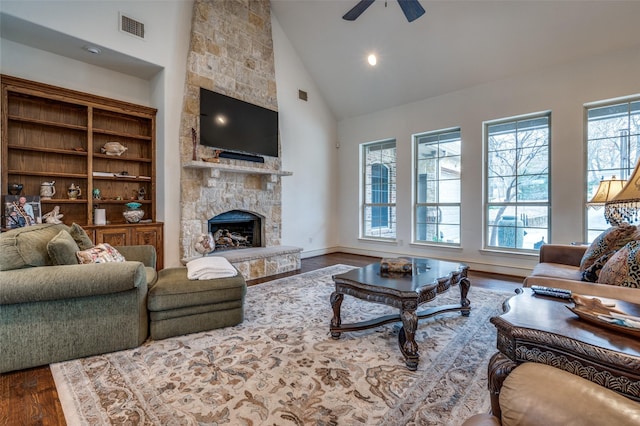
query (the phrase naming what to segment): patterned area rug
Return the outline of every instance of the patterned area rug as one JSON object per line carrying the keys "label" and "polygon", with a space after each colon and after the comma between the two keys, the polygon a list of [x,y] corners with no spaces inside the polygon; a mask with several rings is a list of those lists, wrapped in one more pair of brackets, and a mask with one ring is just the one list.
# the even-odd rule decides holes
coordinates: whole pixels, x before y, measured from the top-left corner
{"label": "patterned area rug", "polygon": [[[237,326],[157,341],[148,341],[139,348],[50,365],[69,425],[94,425],[117,424],[142,425],[457,425],[471,415],[489,410],[486,371],[489,358],[495,351],[496,331],[489,318],[500,313],[502,302],[511,295],[472,287],[469,294],[472,310],[468,318],[454,311],[420,321],[416,335],[420,356],[418,371],[406,370],[398,345],[399,322],[360,332],[343,333],[339,340],[332,340],[328,330],[332,312],[328,298],[334,289],[331,276],[353,268],[343,264],[249,287],[245,304],[245,321]],[[392,308],[345,296],[342,306],[342,322],[352,322],[397,312]],[[427,305],[457,303],[460,291],[455,287]]]}

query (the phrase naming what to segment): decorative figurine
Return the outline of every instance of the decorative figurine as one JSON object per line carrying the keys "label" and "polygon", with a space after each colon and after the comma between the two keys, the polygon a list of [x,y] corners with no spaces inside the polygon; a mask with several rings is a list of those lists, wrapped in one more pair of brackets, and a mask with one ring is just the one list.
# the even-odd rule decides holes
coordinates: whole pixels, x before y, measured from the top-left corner
{"label": "decorative figurine", "polygon": [[192,138],[193,150],[192,159],[193,161],[197,161],[198,160],[197,155],[197,144],[198,144],[196,131],[193,127],[191,130],[192,134]]}
{"label": "decorative figurine", "polygon": [[40,188],[40,195],[41,199],[46,200],[50,199],[56,194],[56,190],[54,185],[56,181],[52,181],[50,182],[42,182]]}
{"label": "decorative figurine", "polygon": [[144,187],[140,187],[137,192],[137,196],[138,200],[143,200],[145,199],[146,191]]}
{"label": "decorative figurine", "polygon": [[98,200],[101,199],[101,190],[98,188],[94,188],[92,192],[92,194],[93,198]]}
{"label": "decorative figurine", "polygon": [[194,247],[197,252],[205,256],[215,250],[215,243],[213,237],[211,233],[207,234],[201,234],[196,240]]}
{"label": "decorative figurine", "polygon": [[118,142],[108,142],[104,144],[104,146],[99,150],[104,154],[114,156],[119,156],[123,154],[128,148]]}
{"label": "decorative figurine", "polygon": [[76,186],[73,182],[68,189],[68,191],[67,191],[69,199],[74,199],[72,200],[79,198],[82,194],[82,192],[79,186]]}
{"label": "decorative figurine", "polygon": [[9,183],[8,186],[8,193],[11,195],[20,195],[23,188],[23,184],[19,183]]}
{"label": "decorative figurine", "polygon": [[53,210],[43,215],[42,217],[45,221],[45,223],[52,224],[60,224],[63,222],[60,220],[64,215],[59,213],[60,211],[60,206],[56,205]]}

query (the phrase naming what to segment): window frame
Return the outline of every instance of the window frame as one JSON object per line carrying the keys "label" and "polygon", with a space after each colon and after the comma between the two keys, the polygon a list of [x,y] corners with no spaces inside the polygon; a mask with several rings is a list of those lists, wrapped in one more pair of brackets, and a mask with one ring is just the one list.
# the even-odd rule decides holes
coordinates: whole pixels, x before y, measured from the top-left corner
{"label": "window frame", "polygon": [[[504,252],[518,254],[538,254],[540,245],[552,243],[552,219],[551,215],[552,207],[551,155],[552,143],[552,117],[551,110],[538,112],[483,122],[483,149],[484,153],[483,164],[483,250]],[[515,149],[524,150],[528,148],[519,145],[517,135],[526,128],[519,130],[518,123],[525,121],[533,121],[538,119],[546,119],[547,137],[545,148],[547,152],[546,173],[531,174],[521,173],[517,170],[519,165],[516,161],[515,174],[498,176],[512,176],[516,181],[516,192],[512,201],[495,202],[490,200],[490,156],[499,150],[490,151],[490,140],[492,135],[489,131],[491,126],[502,125],[514,125]],[[528,176],[532,177],[538,175],[546,175],[546,201],[536,201],[518,200],[517,182],[519,178]],[[528,208],[538,208],[546,210],[546,234],[542,236],[542,240],[533,244],[533,248],[518,247],[518,242],[520,238],[524,246],[524,238],[527,234],[525,229],[545,229],[539,226],[528,226],[528,216],[524,213]],[[499,217],[501,221],[505,216],[504,211],[508,209],[514,209],[516,214],[512,217],[513,225],[510,223],[499,227],[499,220],[492,224],[491,211],[493,207],[505,207]],[[492,232],[496,233],[495,238],[497,242],[500,237],[500,228],[503,227],[507,229],[513,228],[513,233],[514,246],[491,245]]]}
{"label": "window frame", "polygon": [[[583,212],[584,217],[583,226],[583,241],[590,242],[600,233],[612,225],[605,222],[604,228],[591,227],[589,218],[590,210],[594,214],[604,216],[603,207],[591,207],[585,204],[592,198],[601,179],[609,179],[614,175],[619,179],[629,179],[633,171],[638,160],[640,160],[640,135],[635,135],[627,134],[628,140],[626,143],[630,146],[633,135],[637,137],[636,159],[632,161],[631,158],[627,158],[627,166],[614,169],[591,169],[590,166],[589,146],[591,141],[603,139],[604,138],[590,138],[589,126],[590,122],[589,117],[589,112],[593,110],[627,104],[627,110],[626,114],[628,121],[626,130],[630,132],[631,124],[631,104],[640,102],[640,93],[626,97],[611,99],[585,104],[583,108],[583,112],[584,140],[583,144],[584,154],[584,166],[583,189],[584,193]],[[596,181],[590,181],[590,173],[597,173],[601,177]],[[625,177],[623,173],[617,173],[623,170],[627,173]]]}
{"label": "window frame", "polygon": [[[461,203],[462,199],[461,192],[462,185],[461,172],[462,150],[462,131],[460,126],[419,133],[412,136],[413,147],[413,173],[412,180],[413,184],[412,227],[412,244],[458,247],[462,245]],[[437,178],[429,180],[427,174],[420,174],[419,151],[421,145],[435,145],[437,153],[441,152],[441,145],[457,141],[459,145],[458,155],[444,156],[435,155],[434,161]],[[442,182],[458,181],[458,202],[441,202],[440,187]],[[446,158],[450,159],[457,156],[459,171],[457,179],[441,179],[442,161]],[[435,182],[435,202],[420,201],[421,197],[420,191],[422,187],[428,188],[428,181]],[[457,223],[442,223],[442,209],[452,208],[457,209]],[[427,220],[423,223],[419,222],[420,217],[419,210],[424,209],[437,209],[438,213],[434,223]],[[442,231],[447,228],[441,225],[450,225],[458,227],[457,238],[453,238],[454,242],[444,240]],[[429,233],[427,229],[430,224],[435,225],[435,240],[426,238]],[[425,230],[425,239],[419,239],[418,234],[422,225]],[[440,139],[444,136],[453,133],[458,133],[458,138]],[[421,138],[438,138],[432,143],[420,142]],[[426,176],[423,183],[421,176]]]}
{"label": "window frame", "polygon": [[[369,142],[360,144],[360,218],[359,223],[360,227],[359,238],[361,239],[381,241],[397,241],[397,207],[396,203],[397,189],[397,142],[395,138],[390,138],[382,140]],[[374,181],[369,182],[367,174],[370,166],[374,167],[377,163],[388,169],[387,179],[383,186],[386,187],[386,202],[374,202]],[[369,209],[388,209],[386,220],[387,226],[367,226],[367,213]],[[367,156],[370,148],[377,146],[380,151],[387,149],[394,149],[393,161],[369,162]],[[366,233],[369,230],[380,229],[379,235],[374,235],[370,232]],[[372,199],[367,202],[369,193]],[[372,212],[370,222],[374,221]]]}

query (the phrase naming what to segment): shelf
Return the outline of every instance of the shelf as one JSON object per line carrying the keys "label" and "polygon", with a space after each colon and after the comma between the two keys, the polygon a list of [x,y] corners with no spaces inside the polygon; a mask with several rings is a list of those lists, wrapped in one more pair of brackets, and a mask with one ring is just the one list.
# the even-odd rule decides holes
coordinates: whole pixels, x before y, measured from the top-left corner
{"label": "shelf", "polygon": [[148,136],[132,134],[128,133],[114,131],[102,129],[98,129],[94,128],[93,131],[95,133],[103,134],[112,136],[116,136],[135,139],[139,139],[149,141],[153,140],[152,139],[152,137]]}
{"label": "shelf", "polygon": [[8,170],[8,175],[14,175],[35,176],[58,177],[63,178],[84,179],[88,178],[87,174],[64,173],[62,172],[40,172],[28,171],[12,170]]}
{"label": "shelf", "polygon": [[134,162],[138,162],[151,163],[153,159],[147,158],[140,158],[126,157],[111,155],[94,153],[93,156],[95,158],[99,158],[111,160],[130,161]]}
{"label": "shelf", "polygon": [[53,198],[49,199],[40,199],[41,204],[85,204],[89,201],[86,199],[60,199]]}
{"label": "shelf", "polygon": [[47,148],[25,147],[27,146],[13,145],[9,144],[7,148],[14,150],[30,151],[35,152],[41,152],[68,155],[83,156],[87,156],[87,152],[85,151],[65,150],[61,149]]}
{"label": "shelf", "polygon": [[288,176],[294,175],[292,172],[270,169],[259,167],[242,166],[223,163],[218,163],[199,161],[189,161],[182,167],[192,169],[204,169],[217,170],[232,173],[257,174],[265,175]]}
{"label": "shelf", "polygon": [[77,125],[70,124],[50,121],[17,116],[13,115],[8,115],[8,119],[10,120],[23,122],[42,125],[62,128],[85,131],[87,130],[87,126]]}
{"label": "shelf", "polygon": [[136,202],[142,204],[150,204],[153,202],[150,200],[136,200],[138,199],[132,200],[111,200],[97,199],[93,199],[93,203],[94,205],[107,204],[120,204],[124,206],[126,204],[132,202]]}
{"label": "shelf", "polygon": [[151,182],[151,180],[149,179],[143,179],[127,177],[121,177],[97,176],[93,176],[94,181],[98,180],[107,181],[113,181],[134,182]]}

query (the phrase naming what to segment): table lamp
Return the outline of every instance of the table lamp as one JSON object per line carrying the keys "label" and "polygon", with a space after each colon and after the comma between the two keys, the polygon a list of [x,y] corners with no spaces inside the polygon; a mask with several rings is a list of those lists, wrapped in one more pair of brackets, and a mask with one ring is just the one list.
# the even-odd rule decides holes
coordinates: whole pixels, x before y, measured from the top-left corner
{"label": "table lamp", "polygon": [[612,225],[617,226],[624,222],[632,224],[638,221],[638,212],[640,209],[640,160],[636,165],[630,178],[618,193],[609,201],[605,201],[605,219]]}

